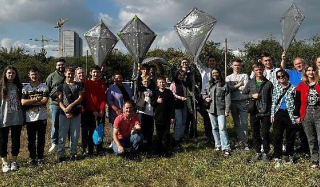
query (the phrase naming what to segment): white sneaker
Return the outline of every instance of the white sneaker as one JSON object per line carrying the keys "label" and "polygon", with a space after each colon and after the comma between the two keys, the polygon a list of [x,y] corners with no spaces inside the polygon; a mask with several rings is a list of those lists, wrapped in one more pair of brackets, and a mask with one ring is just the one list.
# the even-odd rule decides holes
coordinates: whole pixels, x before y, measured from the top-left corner
{"label": "white sneaker", "polygon": [[11,165],[11,171],[15,171],[18,170],[18,167],[16,162],[12,162]]}
{"label": "white sneaker", "polygon": [[3,173],[7,173],[6,172],[10,171],[10,166],[8,162],[6,162],[2,164],[2,169]]}
{"label": "white sneaker", "polygon": [[52,144],[49,150],[49,152],[50,152],[54,151],[57,147],[57,144]]}
{"label": "white sneaker", "polygon": [[112,141],[108,147],[109,148],[111,149],[112,147]]}

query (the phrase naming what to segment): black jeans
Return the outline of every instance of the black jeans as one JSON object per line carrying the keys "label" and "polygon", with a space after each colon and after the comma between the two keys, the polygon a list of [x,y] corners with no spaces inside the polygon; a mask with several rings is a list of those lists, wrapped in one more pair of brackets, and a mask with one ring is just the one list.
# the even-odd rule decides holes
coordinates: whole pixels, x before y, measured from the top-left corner
{"label": "black jeans", "polygon": [[[88,146],[88,153],[89,155],[93,155],[94,149],[94,145],[92,136],[93,136],[94,129],[96,128],[96,122],[95,117],[92,112],[84,111],[86,112],[82,113],[85,117],[81,119],[84,121],[81,121],[82,129],[82,147],[84,151],[85,151]],[[103,141],[101,144],[97,145],[97,150],[96,148],[97,153],[103,151]],[[99,120],[106,121],[102,119],[104,118],[100,119],[97,120]]]}
{"label": "black jeans", "polygon": [[148,115],[140,113],[138,113],[138,115],[140,122],[142,130],[142,135],[143,133],[144,140],[146,140],[146,149],[151,149],[152,145],[152,138],[154,130],[154,120],[153,116]]}
{"label": "black jeans", "polygon": [[[256,152],[259,153],[261,152],[261,143],[263,146],[264,153],[266,153],[268,154],[270,150],[270,130],[271,124],[270,119],[270,115],[262,116],[257,116],[257,115],[253,113],[254,114],[250,114],[250,121],[251,127],[253,130],[253,145]],[[261,134],[260,132],[261,130]]]}
{"label": "black jeans", "polygon": [[303,127],[303,125],[299,125],[297,130],[299,133],[300,143],[300,147],[299,151],[303,153],[309,153],[310,149],[309,151],[309,145],[307,136],[305,131]]}
{"label": "black jeans", "polygon": [[169,121],[165,123],[155,123],[156,131],[156,152],[157,154],[161,155],[164,153],[168,153],[169,149],[170,139],[170,121]]}
{"label": "black jeans", "polygon": [[[43,159],[44,153],[45,142],[46,128],[47,124],[47,120],[39,120],[37,121],[33,122],[29,122],[25,123],[27,124],[28,144],[28,146],[29,154],[31,159],[37,159],[35,158],[42,159]],[[36,144],[37,141],[37,146]]]}
{"label": "black jeans", "polygon": [[286,132],[286,151],[285,155],[288,156],[293,156],[294,152],[294,146],[297,129],[297,124],[292,124],[292,122],[289,115],[287,110],[285,110],[279,109],[275,115],[274,120],[273,128],[274,138],[273,147],[274,145],[274,155],[272,155],[276,158],[281,158],[282,154],[282,150],[283,136],[285,130]]}
{"label": "black jeans", "polygon": [[201,98],[200,100],[199,98],[199,104],[200,108],[199,112],[202,117],[203,117],[203,121],[205,130],[205,134],[207,138],[213,140],[212,129],[211,123],[209,117],[209,115],[207,111],[203,106],[203,104],[205,101],[205,100]]}
{"label": "black jeans", "polygon": [[20,149],[20,137],[21,133],[22,125],[17,125],[15,126],[0,128],[0,156],[2,157],[6,157],[8,153],[7,151],[8,147],[8,140],[9,132],[11,129],[11,142],[12,148],[11,152],[12,156],[18,156]]}
{"label": "black jeans", "polygon": [[195,121],[193,120],[194,116],[194,114],[190,114],[188,110],[187,118],[186,121],[185,134],[189,134],[189,137],[192,138],[196,138],[198,137],[197,130],[197,121]]}
{"label": "black jeans", "polygon": [[302,123],[304,129],[306,133],[308,140],[311,157],[312,162],[313,161],[317,161],[317,163],[320,159],[319,153],[320,141],[320,116],[319,118],[320,111],[320,107],[316,107],[318,108],[307,108],[306,111],[306,115]]}

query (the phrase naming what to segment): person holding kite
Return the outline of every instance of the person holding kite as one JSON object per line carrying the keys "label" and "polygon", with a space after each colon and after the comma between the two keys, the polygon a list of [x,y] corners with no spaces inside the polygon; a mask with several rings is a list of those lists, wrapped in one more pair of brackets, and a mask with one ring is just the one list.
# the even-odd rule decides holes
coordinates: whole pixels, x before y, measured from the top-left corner
{"label": "person holding kite", "polygon": [[184,135],[185,128],[187,113],[187,90],[184,79],[186,75],[186,71],[180,70],[176,72],[172,82],[170,86],[170,90],[171,90],[175,98],[174,104],[175,110],[175,119],[174,138],[174,144],[179,144]]}

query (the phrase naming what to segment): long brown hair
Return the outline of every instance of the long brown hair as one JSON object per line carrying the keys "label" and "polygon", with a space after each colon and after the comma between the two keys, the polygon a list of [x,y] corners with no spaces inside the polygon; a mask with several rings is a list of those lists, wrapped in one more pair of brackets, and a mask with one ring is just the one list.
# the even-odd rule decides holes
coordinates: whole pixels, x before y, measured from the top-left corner
{"label": "long brown hair", "polygon": [[210,72],[210,78],[211,76],[210,84],[213,85],[214,85],[216,80],[214,79],[212,75],[212,71],[214,70],[218,71],[219,75],[219,80],[218,81],[220,84],[220,86],[224,86],[225,84],[225,80],[221,72],[218,68],[213,68]]}
{"label": "long brown hair", "polygon": [[1,95],[2,99],[5,99],[8,93],[8,80],[6,76],[7,71],[10,70],[14,70],[16,74],[15,79],[14,77],[13,84],[15,84],[17,86],[18,90],[17,90],[19,98],[21,98],[22,92],[22,83],[21,83],[17,69],[13,66],[9,65],[4,69],[1,81]]}
{"label": "long brown hair", "polygon": [[315,64],[306,64],[304,69],[303,72],[302,82],[304,82],[308,84],[309,82],[308,76],[307,75],[307,71],[309,67],[313,68],[314,72],[315,70],[314,76],[314,80],[315,82],[319,82],[319,77],[318,70]]}

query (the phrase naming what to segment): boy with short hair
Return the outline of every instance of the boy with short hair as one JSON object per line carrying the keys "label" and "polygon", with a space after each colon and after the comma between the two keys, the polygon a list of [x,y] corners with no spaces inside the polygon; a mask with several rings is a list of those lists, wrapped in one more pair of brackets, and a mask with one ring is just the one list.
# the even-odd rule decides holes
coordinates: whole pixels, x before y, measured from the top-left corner
{"label": "boy with short hair", "polygon": [[[85,100],[86,106],[85,104],[85,109],[87,112],[88,116],[84,122],[86,126],[87,126],[89,131],[88,150],[88,156],[92,158],[93,154],[94,144],[92,138],[93,133],[96,126],[96,120],[102,120],[103,125],[105,121],[104,119],[105,113],[106,98],[105,93],[106,88],[105,83],[101,78],[101,71],[99,66],[95,65],[94,67],[90,69],[90,71],[91,79],[87,80],[85,83]],[[97,153],[103,155],[102,142],[101,144],[97,145]]]}
{"label": "boy with short hair", "polygon": [[59,162],[65,161],[65,140],[69,130],[70,130],[71,143],[70,156],[70,161],[75,161],[77,158],[77,147],[79,136],[80,131],[81,111],[82,107],[80,105],[84,95],[82,85],[74,81],[74,68],[69,67],[65,69],[65,73],[66,81],[57,88],[59,103],[61,110],[59,118],[59,131],[58,152]]}
{"label": "boy with short hair", "polygon": [[[157,84],[158,90],[157,88],[152,96],[152,102],[154,109],[155,116],[154,116],[156,131],[156,138],[157,136],[156,145],[156,152],[159,156],[163,156],[168,157],[169,155],[169,150],[170,128],[170,124],[174,123],[175,121],[174,98],[173,94],[170,90],[166,88],[166,84],[167,84],[164,77],[160,76],[157,79]],[[164,139],[164,146],[162,143],[163,137]]]}
{"label": "boy with short hair", "polygon": [[[31,67],[28,74],[30,79],[30,83],[23,87],[22,92],[22,97],[21,102],[25,109],[28,139],[28,148],[30,155],[30,160],[31,158],[30,164],[34,166],[43,163],[44,150],[45,144],[45,140],[47,121],[47,110],[46,103],[48,102],[49,90],[47,85],[39,82],[39,69],[35,67]],[[37,140],[37,146],[35,145]]]}

